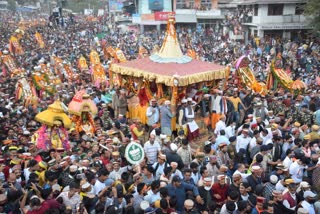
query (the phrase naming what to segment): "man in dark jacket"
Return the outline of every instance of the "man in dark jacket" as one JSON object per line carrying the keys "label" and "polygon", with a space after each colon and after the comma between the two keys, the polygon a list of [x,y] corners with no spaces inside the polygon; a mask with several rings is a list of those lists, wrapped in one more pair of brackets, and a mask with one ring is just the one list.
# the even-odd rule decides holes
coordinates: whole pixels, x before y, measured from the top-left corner
{"label": "man in dark jacket", "polygon": [[197,203],[202,204],[204,203],[200,195],[199,194],[197,187],[193,185],[187,184],[181,180],[182,179],[178,176],[174,176],[172,180],[172,183],[167,185],[168,193],[170,197],[176,197],[177,201],[176,206],[176,210],[180,212],[179,213],[183,211],[184,203],[186,199],[186,192],[188,191],[192,191]]}
{"label": "man in dark jacket", "polygon": [[173,143],[170,144],[170,149],[171,151],[166,153],[167,163],[170,164],[172,163],[170,162],[174,162],[178,163],[178,169],[181,170],[183,169],[184,165],[182,160],[180,156],[176,153],[178,149],[177,145]]}
{"label": "man in dark jacket", "polygon": [[273,200],[275,203],[273,204],[274,212],[275,213],[281,213],[292,214],[296,213],[294,211],[287,208],[283,205],[283,203],[282,192],[280,191],[275,190],[272,192]]}

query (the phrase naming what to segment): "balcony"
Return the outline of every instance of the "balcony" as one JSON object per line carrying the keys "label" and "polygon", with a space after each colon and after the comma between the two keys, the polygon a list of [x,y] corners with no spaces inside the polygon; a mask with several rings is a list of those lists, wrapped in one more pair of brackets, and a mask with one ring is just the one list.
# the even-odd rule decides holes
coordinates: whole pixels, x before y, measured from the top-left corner
{"label": "balcony", "polygon": [[305,22],[306,20],[304,16],[302,15],[283,15],[282,20],[283,23],[294,23]]}
{"label": "balcony", "polygon": [[[306,20],[305,16],[301,15],[294,15],[290,14],[292,15],[288,15],[270,16],[253,16],[252,24],[273,23],[301,23],[306,22]],[[251,22],[247,22],[245,23],[249,23]]]}

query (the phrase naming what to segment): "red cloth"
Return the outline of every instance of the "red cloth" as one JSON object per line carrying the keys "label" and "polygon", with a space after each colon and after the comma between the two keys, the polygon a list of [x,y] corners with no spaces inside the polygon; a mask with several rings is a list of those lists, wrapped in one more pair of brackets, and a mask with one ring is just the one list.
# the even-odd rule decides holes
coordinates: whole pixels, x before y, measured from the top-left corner
{"label": "red cloth", "polygon": [[[219,183],[215,183],[214,185],[213,183],[212,189],[211,187],[212,197],[218,204],[222,205],[227,199],[229,184],[228,186],[227,184],[222,187]],[[221,197],[222,198],[218,199],[213,195],[217,194],[221,196]]]}
{"label": "red cloth", "polygon": [[48,210],[50,209],[50,206],[48,202],[46,201],[44,201],[41,205],[40,209],[36,210],[28,211],[27,214],[43,214]]}
{"label": "red cloth", "polygon": [[188,128],[187,137],[188,141],[191,141],[198,137],[199,137],[200,133],[200,130],[198,129],[191,133],[190,128],[189,130],[189,125],[188,127],[187,130]]}
{"label": "red cloth", "polygon": [[[123,62],[119,65],[124,68],[134,68],[137,70],[141,70],[146,72],[147,73],[160,75],[167,76],[171,76],[171,77],[177,74],[179,74],[180,77],[184,77],[198,73],[208,72],[210,71],[214,72],[218,71],[222,71],[226,68],[225,67],[218,64],[205,62],[198,60],[192,60],[191,62],[182,64],[176,63],[160,63],[154,62],[147,57],[146,58],[138,59],[125,62]],[[122,70],[121,68],[120,71]]]}
{"label": "red cloth", "polygon": [[290,208],[292,208],[296,206],[297,205],[297,201],[292,198],[289,192],[285,193],[283,196],[283,200],[287,200],[290,206]]}

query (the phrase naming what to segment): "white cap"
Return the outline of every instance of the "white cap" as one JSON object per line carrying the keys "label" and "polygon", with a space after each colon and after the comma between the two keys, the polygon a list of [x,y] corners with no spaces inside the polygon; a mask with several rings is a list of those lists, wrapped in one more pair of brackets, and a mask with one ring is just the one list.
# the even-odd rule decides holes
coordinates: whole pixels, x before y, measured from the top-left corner
{"label": "white cap", "polygon": [[85,183],[80,187],[83,189],[89,188],[90,186],[91,185],[87,182]]}
{"label": "white cap", "polygon": [[160,134],[160,139],[166,139],[167,136],[164,134]]}
{"label": "white cap", "polygon": [[276,184],[278,181],[278,177],[275,175],[271,175],[270,177],[270,181],[272,184]]}
{"label": "white cap", "polygon": [[177,151],[178,148],[176,144],[172,143],[170,145],[170,149],[173,151]]}
{"label": "white cap", "polygon": [[54,184],[52,187],[52,190],[55,191],[61,191],[61,189],[59,185],[58,184]]}
{"label": "white cap", "polygon": [[148,201],[143,201],[140,203],[140,207],[142,210],[146,210],[150,205]]}
{"label": "white cap", "polygon": [[204,182],[211,182],[212,180],[212,178],[210,177],[205,177],[204,180]]}
{"label": "white cap", "polygon": [[30,132],[26,130],[26,131],[23,132],[23,135],[29,135],[30,133]]}
{"label": "white cap", "polygon": [[74,172],[77,171],[78,167],[75,165],[71,165],[70,168],[70,172]]}
{"label": "white cap", "polygon": [[310,184],[308,182],[304,181],[303,180],[300,184],[301,189],[302,188],[306,188],[310,187]]}
{"label": "white cap", "polygon": [[185,99],[182,99],[181,103],[187,103],[187,99],[183,98]]}
{"label": "white cap", "polygon": [[193,101],[192,98],[188,97],[190,98],[187,98],[187,100],[188,102],[192,102]]}
{"label": "white cap", "polygon": [[303,195],[304,198],[311,197],[312,198],[316,197],[316,194],[311,191],[307,190],[309,191],[305,191]]}
{"label": "white cap", "polygon": [[252,166],[252,171],[256,171],[261,169],[261,167],[259,166]]}
{"label": "white cap", "polygon": [[204,98],[207,98],[211,96],[210,94],[204,94]]}
{"label": "white cap", "polygon": [[176,168],[178,165],[178,163],[176,162],[171,162],[170,165],[171,167],[175,166]]}

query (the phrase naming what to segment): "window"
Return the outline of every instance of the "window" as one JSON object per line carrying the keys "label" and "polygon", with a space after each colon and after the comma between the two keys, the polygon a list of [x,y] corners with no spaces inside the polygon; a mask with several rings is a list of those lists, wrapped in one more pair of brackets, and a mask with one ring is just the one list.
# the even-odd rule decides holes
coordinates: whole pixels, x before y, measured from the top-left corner
{"label": "window", "polygon": [[269,4],[268,7],[268,16],[284,15],[283,14],[283,9],[284,5],[282,4]]}
{"label": "window", "polygon": [[254,5],[254,16],[258,16],[258,5],[256,5],[258,4]]}
{"label": "window", "polygon": [[295,15],[299,15],[303,14],[305,5],[305,3],[297,3],[296,6],[295,11]]}
{"label": "window", "polygon": [[254,30],[254,37],[258,37],[258,30]]}

